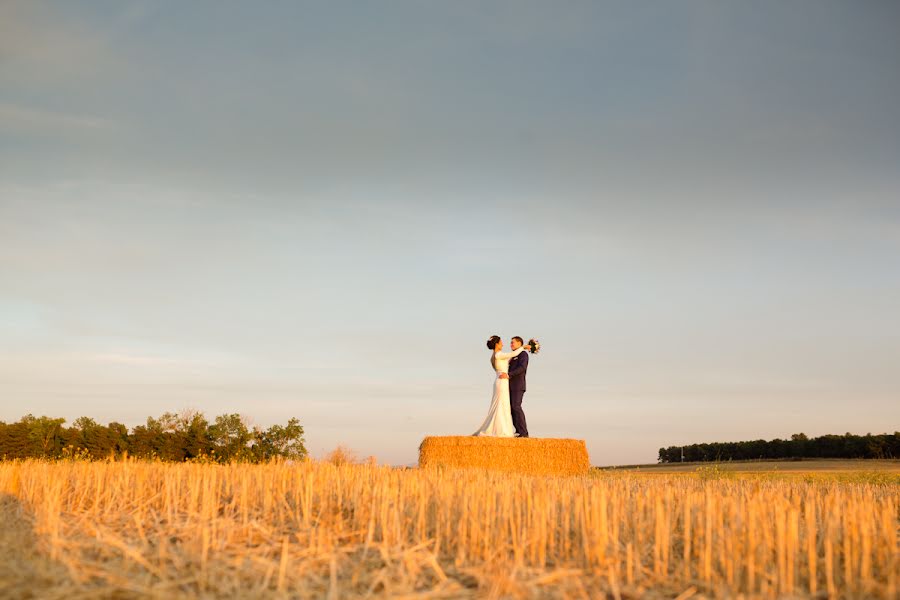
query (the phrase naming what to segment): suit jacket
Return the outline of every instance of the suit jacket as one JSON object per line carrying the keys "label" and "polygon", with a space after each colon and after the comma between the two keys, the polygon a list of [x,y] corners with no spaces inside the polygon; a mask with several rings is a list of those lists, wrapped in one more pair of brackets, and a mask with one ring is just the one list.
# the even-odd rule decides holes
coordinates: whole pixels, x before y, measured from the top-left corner
{"label": "suit jacket", "polygon": [[526,392],[526,374],[529,360],[527,351],[523,351],[518,355],[510,359],[508,372],[509,378],[509,386],[511,395],[517,392]]}

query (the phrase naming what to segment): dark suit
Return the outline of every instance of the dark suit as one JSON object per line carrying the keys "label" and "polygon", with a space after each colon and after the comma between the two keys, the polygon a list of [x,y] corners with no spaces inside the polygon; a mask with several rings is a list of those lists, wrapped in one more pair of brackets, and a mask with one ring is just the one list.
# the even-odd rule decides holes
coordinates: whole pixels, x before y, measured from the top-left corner
{"label": "dark suit", "polygon": [[527,351],[523,351],[517,356],[510,359],[508,373],[509,377],[510,405],[513,423],[516,431],[521,437],[528,437],[525,415],[522,408],[523,397],[526,390],[526,374],[529,360]]}

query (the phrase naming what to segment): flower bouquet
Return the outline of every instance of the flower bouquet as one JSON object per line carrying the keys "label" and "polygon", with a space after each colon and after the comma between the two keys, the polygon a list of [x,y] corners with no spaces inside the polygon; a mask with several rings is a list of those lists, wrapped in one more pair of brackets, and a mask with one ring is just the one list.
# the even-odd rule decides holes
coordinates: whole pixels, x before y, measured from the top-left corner
{"label": "flower bouquet", "polygon": [[541,345],[539,341],[535,339],[529,339],[528,343],[526,344],[530,346],[530,353],[535,354],[539,352]]}

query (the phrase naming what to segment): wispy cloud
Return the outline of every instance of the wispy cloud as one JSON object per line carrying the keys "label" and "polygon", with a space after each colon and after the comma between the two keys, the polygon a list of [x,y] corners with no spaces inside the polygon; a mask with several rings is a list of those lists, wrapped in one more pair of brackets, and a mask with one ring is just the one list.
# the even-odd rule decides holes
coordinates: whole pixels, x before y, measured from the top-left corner
{"label": "wispy cloud", "polygon": [[[183,366],[186,364],[184,360],[158,356],[118,353],[104,353],[85,356],[86,359],[95,362],[120,364],[138,366]],[[205,363],[186,363],[192,366]]]}
{"label": "wispy cloud", "polygon": [[98,30],[86,21],[63,13],[62,7],[48,3],[12,0],[0,3],[0,56],[2,60],[4,77],[16,80],[37,82],[62,79],[75,80],[85,75],[102,71],[117,63],[117,58],[107,45],[108,33]]}
{"label": "wispy cloud", "polygon": [[61,130],[108,130],[118,126],[115,122],[107,118],[91,115],[67,113],[7,103],[0,103],[0,130],[7,130],[38,133],[49,133]]}

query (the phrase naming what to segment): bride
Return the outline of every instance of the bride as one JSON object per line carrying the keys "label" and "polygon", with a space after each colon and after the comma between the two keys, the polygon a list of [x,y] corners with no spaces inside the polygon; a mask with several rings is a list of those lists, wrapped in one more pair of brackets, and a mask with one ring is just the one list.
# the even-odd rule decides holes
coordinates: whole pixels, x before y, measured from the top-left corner
{"label": "bride", "polygon": [[479,429],[472,436],[514,437],[515,431],[511,415],[508,371],[510,359],[525,350],[529,350],[530,346],[526,345],[512,352],[502,353],[503,343],[499,336],[493,335],[487,342],[487,347],[492,351],[491,364],[497,376],[494,382],[492,400],[487,417]]}

